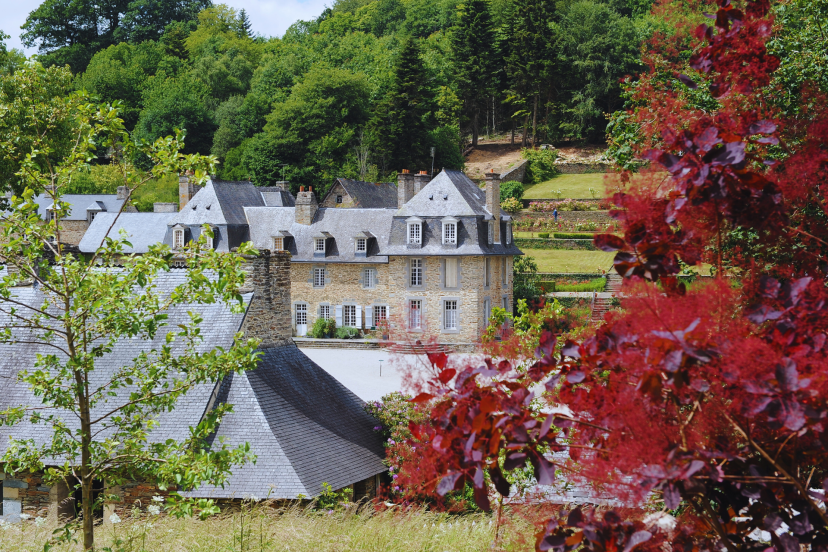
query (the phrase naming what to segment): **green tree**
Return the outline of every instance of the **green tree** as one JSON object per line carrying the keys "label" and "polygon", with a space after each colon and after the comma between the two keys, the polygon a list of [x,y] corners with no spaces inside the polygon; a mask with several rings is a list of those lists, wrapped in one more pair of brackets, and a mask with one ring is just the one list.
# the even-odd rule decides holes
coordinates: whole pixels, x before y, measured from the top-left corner
{"label": "green tree", "polygon": [[458,7],[457,23],[452,29],[451,34],[453,50],[453,59],[456,76],[456,89],[458,97],[463,101],[463,119],[471,130],[473,145],[477,146],[480,129],[481,112],[485,110],[487,102],[496,89],[496,75],[499,68],[499,53],[496,49],[492,21],[486,0],[469,0]]}
{"label": "green tree", "polygon": [[433,145],[429,133],[436,126],[431,113],[434,100],[428,85],[426,74],[420,55],[419,40],[408,36],[404,41],[394,67],[394,79],[388,93],[379,105],[371,122],[372,143],[374,154],[380,161],[380,167],[383,173],[405,169],[424,169],[430,162],[430,149]]}
{"label": "green tree", "polygon": [[[22,194],[11,197],[13,206],[0,223],[0,260],[11,269],[0,282],[0,343],[18,343],[22,336],[52,351],[38,356],[19,376],[42,403],[14,406],[0,413],[0,423],[12,425],[23,421],[48,428],[53,438],[41,444],[29,439],[12,439],[1,460],[7,473],[45,470],[48,482],[77,481],[83,495],[81,529],[84,550],[93,550],[93,484],[96,479],[116,486],[132,476],[181,489],[225,482],[231,468],[252,458],[247,445],[231,450],[218,443],[206,448],[205,442],[228,409],[223,406],[206,415],[184,442],[156,438],[157,415],[171,411],[191,388],[255,366],[257,341],[238,339],[227,351],[203,346],[199,331],[200,317],[193,312],[190,323],[172,328],[166,326],[167,312],[178,305],[224,303],[239,312],[242,304],[239,290],[244,280],[240,254],[220,254],[206,247],[205,239],[186,248],[187,278],[173,290],[156,289],[156,278],[170,268],[172,256],[167,246],[153,246],[145,256],[123,255],[124,240],[105,239],[91,259],[78,258],[61,246],[62,217],[70,206],[61,200],[64,184],[94,156],[95,143],[125,152],[117,161],[122,183],[133,193],[153,177],[192,169],[201,181],[213,170],[214,159],[181,155],[181,136],[160,139],[152,145],[140,146],[132,142],[115,108],[93,104],[84,95],[74,95],[60,104],[39,103],[44,94],[39,92],[28,99],[46,116],[74,119],[72,148],[46,168],[36,163],[33,154],[51,145],[40,137],[24,143],[5,136],[0,145],[26,159],[17,173],[26,186]],[[96,368],[115,343],[125,340],[146,341],[158,337],[163,346],[139,352],[133,360],[102,378]],[[45,68],[33,63],[15,73],[27,94],[42,85]],[[44,190],[54,202],[58,218],[46,223],[39,217],[34,195]],[[136,148],[151,160],[151,171],[139,173],[127,163]],[[172,502],[182,512],[214,510],[212,501],[181,501]],[[36,293],[23,296],[15,289],[24,279],[36,282]],[[239,252],[253,252],[248,244]],[[64,459],[54,467],[55,458]]]}
{"label": "green tree", "polygon": [[167,26],[174,22],[183,22],[194,21],[201,11],[212,6],[211,0],[131,0],[127,10],[122,19],[122,23],[115,35],[118,40],[125,40],[136,43],[148,40],[158,40],[166,30]]}
{"label": "green tree", "polygon": [[4,42],[10,38],[0,30],[0,77],[14,72],[25,60],[25,56],[20,51],[15,49],[9,50]]}
{"label": "green tree", "polygon": [[245,9],[240,9],[238,16],[238,25],[239,33],[244,37],[250,37],[252,34],[252,25]]}

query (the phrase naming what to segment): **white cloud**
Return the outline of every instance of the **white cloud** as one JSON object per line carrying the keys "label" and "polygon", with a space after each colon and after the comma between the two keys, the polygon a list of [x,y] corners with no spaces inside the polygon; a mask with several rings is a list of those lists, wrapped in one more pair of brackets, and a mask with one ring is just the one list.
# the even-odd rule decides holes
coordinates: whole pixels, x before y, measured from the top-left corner
{"label": "white cloud", "polygon": [[[324,10],[325,6],[334,2],[324,0],[231,0],[223,2],[238,10],[245,9],[250,19],[253,32],[267,37],[274,36],[281,36],[289,26],[299,19],[307,20],[315,18]],[[10,47],[22,49],[28,54],[36,53],[36,48],[24,49],[19,37],[21,32],[20,26],[24,24],[28,14],[39,6],[42,0],[0,0],[0,30],[11,36],[7,43]],[[214,3],[221,3],[220,0],[214,0]]]}

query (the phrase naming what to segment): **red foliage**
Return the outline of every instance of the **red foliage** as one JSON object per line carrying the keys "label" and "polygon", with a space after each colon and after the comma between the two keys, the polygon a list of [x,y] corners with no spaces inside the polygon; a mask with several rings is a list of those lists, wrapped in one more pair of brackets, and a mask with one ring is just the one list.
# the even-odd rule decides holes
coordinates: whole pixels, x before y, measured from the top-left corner
{"label": "red foliage", "polygon": [[[430,358],[434,375],[418,401],[431,404],[431,423],[411,429],[417,446],[419,470],[405,474],[409,482],[441,495],[471,484],[479,507],[490,508],[490,485],[504,497],[511,493],[504,472],[529,467],[540,485],[552,484],[559,470],[598,486],[631,507],[651,502],[680,513],[676,530],[649,521],[634,510],[610,511],[601,516],[577,510],[548,519],[537,537],[537,550],[569,551],[581,547],[591,551],[728,550],[828,551],[828,516],[821,506],[828,491],[828,453],[825,441],[828,419],[828,294],[822,248],[828,244],[825,194],[828,130],[825,102],[806,93],[808,123],[774,112],[761,98],[778,63],[764,49],[771,27],[766,0],[746,1],[742,11],[722,0],[713,28],[701,27],[697,35],[707,41],[693,56],[690,64],[707,77],[721,108],[711,112],[690,111],[678,90],[656,88],[648,108],[658,132],[646,156],[670,174],[665,180],[654,173],[614,199],[624,238],[605,234],[595,241],[604,250],[616,251],[615,267],[625,279],[624,313],[615,313],[584,342],[558,344],[555,335],[545,331],[533,358],[522,356],[478,366],[450,366],[443,355]],[[736,259],[743,276],[739,286],[723,277],[687,291],[675,280],[681,261],[694,264],[706,258],[722,267],[722,241],[733,228],[753,232],[760,247],[777,248],[789,262],[770,264],[776,279],[760,272],[753,258]],[[786,152],[782,163],[770,162],[768,147],[781,143]],[[567,452],[568,460],[558,461],[554,453]]]}

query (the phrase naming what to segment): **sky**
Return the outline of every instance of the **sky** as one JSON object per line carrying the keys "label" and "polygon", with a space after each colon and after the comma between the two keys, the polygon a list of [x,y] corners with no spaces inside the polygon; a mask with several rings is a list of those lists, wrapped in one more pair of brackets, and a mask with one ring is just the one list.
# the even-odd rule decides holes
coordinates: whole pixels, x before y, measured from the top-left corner
{"label": "sky", "polygon": [[[267,37],[274,36],[281,36],[289,26],[299,19],[311,19],[317,17],[324,9],[326,4],[333,4],[333,0],[223,0],[224,3],[237,10],[245,9],[251,21],[253,32]],[[20,39],[21,27],[24,23],[29,13],[38,7],[43,0],[0,0],[0,29],[12,38],[6,44],[10,47],[24,50],[27,55],[36,53],[36,48],[24,49]],[[214,3],[222,3],[221,0],[214,0]]]}

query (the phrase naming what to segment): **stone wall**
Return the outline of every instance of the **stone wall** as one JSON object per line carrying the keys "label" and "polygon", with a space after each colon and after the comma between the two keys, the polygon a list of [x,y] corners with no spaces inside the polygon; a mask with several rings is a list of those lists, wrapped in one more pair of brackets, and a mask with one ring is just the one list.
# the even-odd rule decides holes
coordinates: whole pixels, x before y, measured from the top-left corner
{"label": "stone wall", "polygon": [[20,521],[20,515],[24,514],[33,518],[43,517],[55,522],[59,516],[63,518],[73,515],[74,511],[74,506],[69,495],[68,487],[62,483],[58,485],[46,485],[43,480],[43,473],[28,473],[18,474],[13,477],[0,472],[0,478],[3,490],[3,520],[10,522]]}
{"label": "stone wall", "polygon": [[521,160],[515,165],[511,168],[501,174],[501,182],[511,181],[524,182],[525,174],[528,160]]}
{"label": "stone wall", "polygon": [[[558,210],[558,219],[564,221],[592,221],[602,223],[610,223],[615,221],[609,215],[609,211],[598,210],[594,211],[562,211]],[[537,212],[525,211],[520,213],[516,216],[516,220],[536,219],[553,220],[552,212]]]}
{"label": "stone wall", "polygon": [[[337,182],[320,205],[320,207],[331,208],[351,208],[355,207],[354,201],[341,184]],[[338,195],[342,196],[342,203],[336,203],[336,196]]]}
{"label": "stone wall", "polygon": [[610,171],[610,165],[605,163],[574,163],[569,162],[565,163],[556,163],[556,167],[560,172],[562,174],[575,174],[598,173],[606,173]]}
{"label": "stone wall", "polygon": [[264,250],[257,256],[248,257],[244,267],[248,274],[243,292],[253,291],[254,295],[242,326],[245,337],[260,339],[262,348],[280,346],[289,342],[292,334],[292,328],[290,308],[291,288],[291,269],[290,254],[286,252],[278,252],[272,253],[268,250]]}
{"label": "stone wall", "polygon": [[62,220],[60,225],[61,227],[61,233],[60,242],[65,244],[78,245],[89,226],[89,223],[85,220]]}
{"label": "stone wall", "polygon": [[[443,343],[476,343],[486,326],[483,313],[485,299],[489,299],[492,307],[501,307],[505,294],[508,308],[512,306],[512,257],[490,257],[491,286],[484,288],[484,256],[465,256],[460,258],[460,271],[457,289],[445,289],[444,284],[444,257],[424,257],[424,287],[410,290],[407,285],[409,274],[409,257],[392,257],[388,264],[292,263],[290,268],[291,278],[291,307],[294,314],[296,302],[308,303],[308,332],[317,318],[320,304],[330,304],[330,316],[335,317],[336,305],[353,304],[362,308],[362,330],[371,330],[366,324],[365,310],[376,305],[386,305],[388,312],[392,340],[411,340],[435,341]],[[459,330],[442,330],[443,300],[458,300]],[[422,299],[424,323],[420,330],[408,330],[408,302],[413,299]],[[377,283],[375,288],[365,288],[361,282],[363,271],[367,268],[377,269]],[[325,268],[325,287],[314,288],[312,273],[314,267]],[[506,284],[502,285],[502,262],[506,262]]]}

